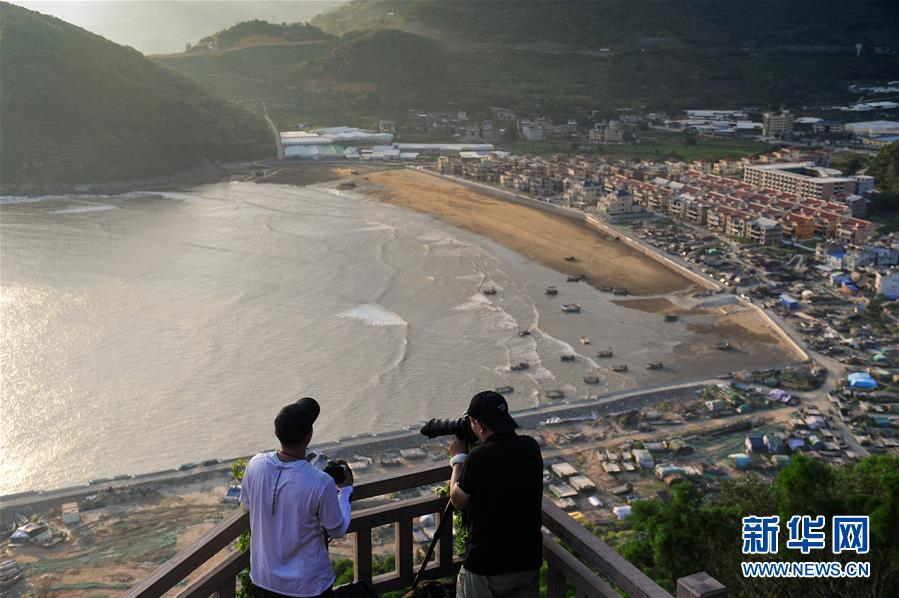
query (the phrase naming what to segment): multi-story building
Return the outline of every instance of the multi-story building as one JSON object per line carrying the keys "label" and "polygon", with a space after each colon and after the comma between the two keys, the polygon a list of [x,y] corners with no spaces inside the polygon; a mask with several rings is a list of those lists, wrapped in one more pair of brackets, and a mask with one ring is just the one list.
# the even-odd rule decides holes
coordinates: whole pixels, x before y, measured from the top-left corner
{"label": "multi-story building", "polygon": [[801,163],[765,164],[756,164],[745,167],[743,177],[746,182],[765,189],[794,193],[802,197],[827,200],[839,194],[855,194],[858,184],[858,178],[843,176],[838,170],[814,166],[810,161]]}
{"label": "multi-story building", "polygon": [[763,124],[763,133],[765,137],[780,139],[789,139],[792,135],[794,120],[794,115],[788,111],[778,113],[770,112],[764,113]]}
{"label": "multi-story building", "polygon": [[800,241],[812,239],[815,234],[815,221],[813,217],[797,213],[789,213],[783,219],[782,225],[784,235],[795,241]]}
{"label": "multi-story building", "polygon": [[588,133],[588,140],[592,143],[622,143],[624,138],[624,128],[619,121],[613,119],[605,122],[596,123],[593,130]]}
{"label": "multi-story building", "polygon": [[873,223],[869,221],[850,217],[837,223],[837,234],[838,238],[846,242],[861,244],[866,242],[875,234],[875,228]]}
{"label": "multi-story building", "polygon": [[899,271],[892,271],[886,274],[876,273],[875,288],[878,293],[883,295],[892,300],[899,298]]}
{"label": "multi-story building", "polygon": [[596,213],[602,218],[613,222],[631,219],[640,215],[644,212],[642,206],[635,202],[632,195],[626,189],[621,189],[607,194],[601,197],[597,204]]}
{"label": "multi-story building", "polygon": [[769,218],[759,217],[749,222],[748,233],[746,236],[751,240],[762,245],[778,244],[782,241],[783,231],[781,224],[778,222]]}

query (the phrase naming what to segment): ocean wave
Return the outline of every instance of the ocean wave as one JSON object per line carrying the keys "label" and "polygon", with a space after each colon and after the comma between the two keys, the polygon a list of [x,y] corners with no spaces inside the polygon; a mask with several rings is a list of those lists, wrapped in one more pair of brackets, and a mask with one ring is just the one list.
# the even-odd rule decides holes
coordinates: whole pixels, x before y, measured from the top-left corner
{"label": "ocean wave", "polygon": [[470,297],[467,301],[453,308],[453,311],[470,311],[482,309],[499,309],[494,306],[493,302],[484,295],[480,293],[476,293]]}
{"label": "ocean wave", "polygon": [[32,203],[57,199],[63,200],[64,199],[69,199],[65,196],[61,196],[46,195],[42,196],[0,196],[0,205],[12,205],[26,203]]}
{"label": "ocean wave", "polygon": [[363,304],[352,309],[338,314],[337,317],[361,321],[369,325],[385,327],[392,326],[408,326],[408,323],[395,313],[377,304]]}
{"label": "ocean wave", "polygon": [[50,213],[57,214],[81,213],[104,211],[119,209],[115,206],[111,205],[92,205],[88,206],[82,206],[51,211]]}

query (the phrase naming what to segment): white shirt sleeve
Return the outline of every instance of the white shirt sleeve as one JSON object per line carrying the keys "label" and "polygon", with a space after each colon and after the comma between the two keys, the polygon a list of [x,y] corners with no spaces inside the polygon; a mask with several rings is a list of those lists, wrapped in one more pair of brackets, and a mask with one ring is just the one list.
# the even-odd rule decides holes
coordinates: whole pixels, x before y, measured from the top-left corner
{"label": "white shirt sleeve", "polygon": [[352,485],[339,488],[331,484],[323,493],[320,515],[321,522],[330,537],[336,539],[341,538],[345,535],[351,519],[351,508],[350,499],[352,492]]}

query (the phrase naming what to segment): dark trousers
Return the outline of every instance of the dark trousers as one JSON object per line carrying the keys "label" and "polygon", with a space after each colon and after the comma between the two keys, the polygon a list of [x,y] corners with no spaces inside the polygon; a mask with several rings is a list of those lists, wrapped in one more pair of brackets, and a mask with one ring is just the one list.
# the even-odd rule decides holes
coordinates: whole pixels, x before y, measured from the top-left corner
{"label": "dark trousers", "polygon": [[[294,598],[292,597],[280,594],[267,590],[261,588],[257,588],[258,595],[262,598]],[[332,598],[333,594],[333,588],[329,588],[319,595],[312,598]]]}

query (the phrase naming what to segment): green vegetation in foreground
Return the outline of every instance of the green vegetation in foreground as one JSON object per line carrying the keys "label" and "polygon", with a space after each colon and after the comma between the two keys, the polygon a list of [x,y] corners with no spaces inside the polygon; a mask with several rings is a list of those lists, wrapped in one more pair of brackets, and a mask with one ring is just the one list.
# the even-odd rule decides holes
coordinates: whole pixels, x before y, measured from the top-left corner
{"label": "green vegetation in foreground", "polygon": [[[670,591],[674,590],[677,578],[704,570],[727,587],[729,596],[899,596],[899,456],[869,456],[856,464],[837,467],[802,456],[795,456],[790,465],[782,470],[771,485],[752,477],[723,482],[720,491],[712,495],[704,495],[689,482],[672,487],[670,503],[651,500],[637,501],[627,522],[629,532],[605,534],[625,557]],[[797,515],[826,516],[828,544],[831,538],[830,523],[833,515],[868,515],[870,519],[870,554],[847,553],[833,556],[829,547],[806,554],[786,548],[786,521]],[[750,560],[785,561],[865,561],[870,563],[872,576],[867,579],[743,579],[739,562]],[[741,518],[749,515],[779,515],[781,524],[779,553],[766,557],[742,555]]]}
{"label": "green vegetation in foreground", "polygon": [[[641,135],[641,143],[598,145],[590,145],[561,141],[531,142],[523,141],[501,142],[495,144],[500,148],[515,152],[536,154],[573,153],[595,154],[615,157],[641,159],[659,159],[674,158],[686,161],[698,159],[713,160],[728,157],[741,157],[764,152],[773,149],[771,145],[753,141],[716,139],[697,136],[693,137],[677,134],[654,133]],[[692,143],[687,139],[694,139]]]}
{"label": "green vegetation in foreground", "polygon": [[212,162],[273,157],[274,149],[271,133],[263,119],[216,98],[188,78],[152,62],[133,49],[120,46],[63,21],[7,3],[0,3],[0,70],[3,78],[0,93],[0,128],[4,134],[0,150],[0,168],[4,190],[28,192],[33,189],[145,178],[175,173]]}

